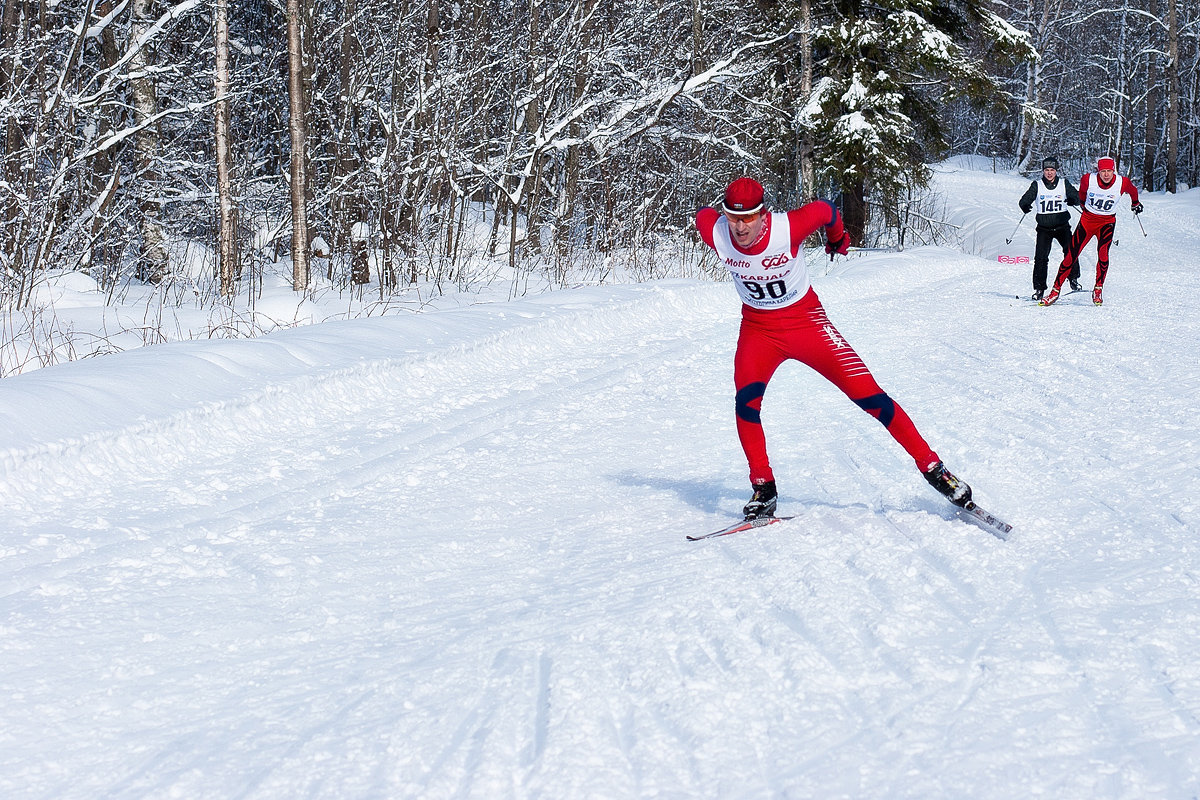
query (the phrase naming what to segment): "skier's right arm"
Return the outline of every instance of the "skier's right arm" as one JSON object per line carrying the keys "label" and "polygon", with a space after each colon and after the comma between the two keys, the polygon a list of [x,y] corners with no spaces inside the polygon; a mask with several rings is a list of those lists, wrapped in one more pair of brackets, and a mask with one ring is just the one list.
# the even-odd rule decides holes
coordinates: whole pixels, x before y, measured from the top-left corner
{"label": "skier's right arm", "polygon": [[713,234],[713,229],[720,216],[719,212],[715,209],[711,207],[703,207],[697,211],[695,220],[697,229],[703,241],[711,248],[715,249]]}
{"label": "skier's right arm", "polygon": [[1078,189],[1071,184],[1069,180],[1064,179],[1067,197],[1067,204],[1070,206],[1079,206],[1081,203]]}
{"label": "skier's right arm", "polygon": [[1091,173],[1084,173],[1081,177],[1077,192],[1081,208],[1086,203],[1088,190],[1090,183],[1089,178]]}
{"label": "skier's right arm", "polygon": [[1019,201],[1019,206],[1026,215],[1032,210],[1033,203],[1037,193],[1037,182],[1034,180]]}

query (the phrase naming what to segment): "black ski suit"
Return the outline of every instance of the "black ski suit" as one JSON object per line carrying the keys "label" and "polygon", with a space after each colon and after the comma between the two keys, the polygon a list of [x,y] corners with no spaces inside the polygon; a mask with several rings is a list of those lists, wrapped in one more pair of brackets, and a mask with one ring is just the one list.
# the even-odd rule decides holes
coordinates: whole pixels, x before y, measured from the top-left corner
{"label": "black ski suit", "polygon": [[[1019,201],[1019,206],[1026,215],[1032,210],[1040,195],[1044,195],[1036,215],[1036,242],[1033,271],[1033,286],[1036,291],[1045,291],[1047,287],[1048,258],[1052,242],[1057,241],[1065,255],[1068,251],[1071,237],[1071,218],[1066,208],[1045,199],[1045,191],[1053,192],[1057,190],[1059,182],[1065,184],[1065,201],[1067,206],[1079,206],[1080,200],[1077,188],[1064,177],[1056,176],[1054,181],[1048,182],[1043,178],[1033,181]],[[1076,282],[1080,275],[1078,264],[1074,264],[1069,279]]]}

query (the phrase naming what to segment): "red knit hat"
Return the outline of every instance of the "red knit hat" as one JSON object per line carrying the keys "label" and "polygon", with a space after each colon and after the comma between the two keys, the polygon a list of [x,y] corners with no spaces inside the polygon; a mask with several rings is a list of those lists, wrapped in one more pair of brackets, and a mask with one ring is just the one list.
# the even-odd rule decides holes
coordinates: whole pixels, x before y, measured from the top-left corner
{"label": "red knit hat", "polygon": [[762,186],[756,181],[748,177],[740,177],[731,183],[726,189],[723,200],[723,210],[728,213],[741,214],[750,214],[759,211],[763,208],[764,191]]}
{"label": "red knit hat", "polygon": [[1097,167],[1097,171],[1106,170],[1115,170],[1115,162],[1113,158],[1109,157],[1103,157],[1098,160]]}

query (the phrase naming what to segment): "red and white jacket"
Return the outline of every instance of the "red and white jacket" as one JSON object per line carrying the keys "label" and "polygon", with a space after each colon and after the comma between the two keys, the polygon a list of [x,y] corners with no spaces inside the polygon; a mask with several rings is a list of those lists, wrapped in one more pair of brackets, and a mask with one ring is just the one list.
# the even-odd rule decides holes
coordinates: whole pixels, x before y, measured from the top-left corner
{"label": "red and white jacket", "polygon": [[781,215],[764,212],[765,220],[758,239],[745,251],[732,240],[726,218],[712,207],[701,208],[696,215],[696,224],[702,240],[718,254],[731,274],[742,302],[749,307],[762,310],[785,308],[803,299],[812,287],[801,250],[804,240],[820,227],[825,227],[828,241],[837,242],[845,235],[842,220],[836,207],[826,201],[816,201]]}

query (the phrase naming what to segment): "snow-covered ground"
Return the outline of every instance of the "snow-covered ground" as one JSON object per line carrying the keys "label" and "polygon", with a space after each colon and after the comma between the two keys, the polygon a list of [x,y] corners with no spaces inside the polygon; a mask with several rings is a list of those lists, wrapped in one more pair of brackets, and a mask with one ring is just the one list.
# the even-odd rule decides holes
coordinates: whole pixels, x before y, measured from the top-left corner
{"label": "snow-covered ground", "polygon": [[[0,381],[0,795],[7,798],[1190,798],[1200,794],[1200,373],[1197,311],[1200,191],[1144,196],[1146,232],[1122,211],[1102,308],[1078,293],[1047,309],[1014,297],[1030,293],[1029,267],[996,261],[1033,252],[1031,218],[1007,248],[1026,179],[972,170],[961,160],[937,176],[964,246],[852,257],[814,282],[832,318],[950,467],[974,485],[979,502],[1016,526],[1007,543],[962,520],[923,480],[884,429],[803,366],[784,365],[763,406],[786,524],[696,544],[683,537],[732,522],[748,495],[744,461],[734,433],[731,365],[739,308],[731,286],[684,280],[586,288],[426,313],[314,324],[251,340],[182,341],[41,369]],[[1086,251],[1084,281],[1090,289],[1094,244]]]}

